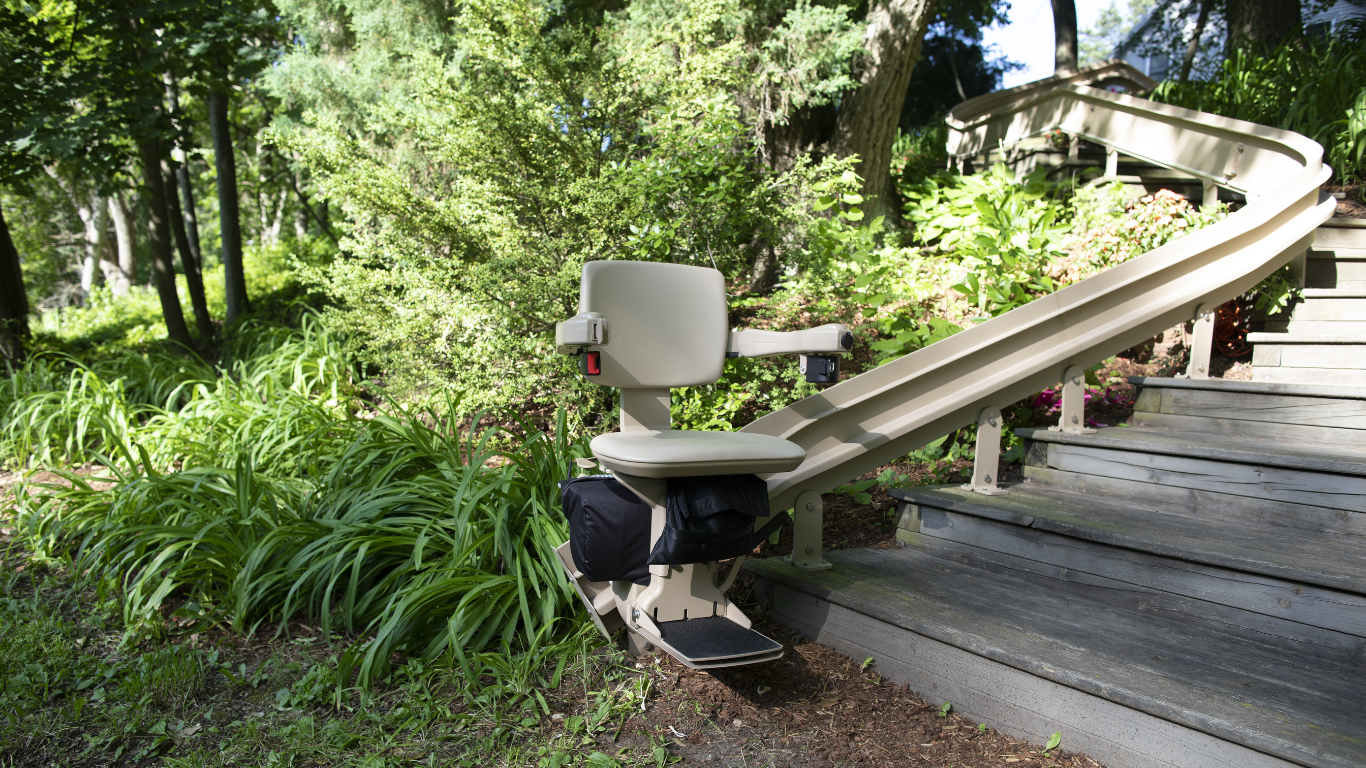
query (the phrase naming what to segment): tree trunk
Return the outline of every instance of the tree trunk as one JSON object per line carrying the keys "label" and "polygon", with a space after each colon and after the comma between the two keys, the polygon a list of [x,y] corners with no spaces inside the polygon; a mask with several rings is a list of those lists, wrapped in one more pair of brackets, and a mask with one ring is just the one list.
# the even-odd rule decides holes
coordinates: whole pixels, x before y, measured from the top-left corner
{"label": "tree trunk", "polygon": [[1189,44],[1183,60],[1179,80],[1183,82],[1188,82],[1190,73],[1207,23],[1213,0],[1202,0],[1192,38]]}
{"label": "tree trunk", "polygon": [[88,203],[77,205],[77,212],[84,226],[86,243],[86,252],[82,263],[80,288],[83,302],[87,302],[93,289],[96,266],[101,263],[109,221],[109,207],[106,199],[97,195],[91,195]]}
{"label": "tree trunk", "polygon": [[1301,36],[1303,29],[1299,0],[1228,0],[1226,9],[1228,50],[1232,51],[1240,45],[1250,43],[1258,53],[1267,53],[1287,39]]}
{"label": "tree trunk", "polygon": [[116,192],[108,198],[109,213],[114,223],[117,247],[117,261],[113,263],[105,262],[101,265],[103,269],[106,281],[115,296],[126,296],[136,277],[137,267],[135,232],[133,216],[127,205],[121,192]]}
{"label": "tree trunk", "polygon": [[[180,195],[180,209],[187,238],[188,246],[194,262],[196,272],[201,275],[202,285],[202,256],[194,196],[189,171],[189,157],[185,147],[177,146],[172,148],[172,154],[178,165],[175,176]],[[188,121],[180,113],[178,87],[168,72],[166,78],[168,99],[171,111],[175,116],[184,136],[189,137]]]}
{"label": "tree trunk", "polygon": [[863,178],[864,209],[870,216],[885,215],[889,206],[891,146],[894,140],[911,75],[929,22],[934,16],[935,0],[878,0],[869,8],[865,33],[865,51],[858,70],[859,87],[846,95],[840,107],[833,143],[838,156],[857,156],[861,159],[859,170]]}
{"label": "tree trunk", "polygon": [[0,208],[0,360],[18,363],[23,361],[25,355],[23,342],[30,334],[28,323],[29,307],[25,290],[20,260],[3,216],[4,211]]}
{"label": "tree trunk", "polygon": [[160,140],[146,137],[137,144],[143,168],[143,193],[148,209],[153,278],[159,297],[170,340],[188,350],[193,349],[176,288],[171,228],[168,215],[167,197],[162,168]]}
{"label": "tree trunk", "polygon": [[165,181],[167,215],[185,273],[201,345],[206,348],[212,343],[213,327],[207,305],[201,272],[187,235],[184,218],[181,214],[178,197],[175,193],[174,177],[168,165],[164,160],[161,164],[162,176]]}
{"label": "tree trunk", "polygon": [[1055,75],[1071,74],[1078,69],[1078,29],[1077,14],[1074,0],[1051,0],[1054,20],[1055,40]]}
{"label": "tree trunk", "polygon": [[222,244],[222,259],[225,275],[226,321],[230,324],[236,321],[248,307],[243,264],[238,195],[234,154],[228,118],[228,96],[220,91],[211,90],[209,101],[209,117],[214,146]]}

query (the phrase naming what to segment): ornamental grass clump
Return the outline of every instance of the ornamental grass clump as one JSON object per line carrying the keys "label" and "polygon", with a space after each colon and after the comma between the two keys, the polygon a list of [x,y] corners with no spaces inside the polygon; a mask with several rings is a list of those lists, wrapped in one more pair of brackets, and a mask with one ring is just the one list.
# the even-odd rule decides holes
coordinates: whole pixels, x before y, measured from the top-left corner
{"label": "ornamental grass clump", "polygon": [[[421,408],[367,403],[357,388],[359,371],[341,352],[341,340],[311,319],[301,331],[249,328],[215,378],[198,369],[162,371],[166,380],[129,386],[136,371],[108,380],[113,364],[85,367],[72,363],[63,376],[41,359],[10,378],[3,443],[10,462],[40,464],[55,460],[95,463],[95,474],[55,469],[59,482],[28,483],[16,493],[17,539],[38,558],[67,561],[118,597],[129,635],[162,630],[168,624],[229,627],[236,632],[287,634],[290,620],[305,620],[342,649],[337,681],[368,687],[383,677],[395,655],[430,659],[505,646],[512,652],[543,646],[572,630],[577,603],[552,550],[567,537],[556,485],[588,451],[584,442],[571,437],[562,411],[548,433],[511,418],[510,425],[471,429],[454,398]],[[161,406],[134,403],[129,392],[159,393]],[[22,416],[26,406],[46,406],[44,421]]]}

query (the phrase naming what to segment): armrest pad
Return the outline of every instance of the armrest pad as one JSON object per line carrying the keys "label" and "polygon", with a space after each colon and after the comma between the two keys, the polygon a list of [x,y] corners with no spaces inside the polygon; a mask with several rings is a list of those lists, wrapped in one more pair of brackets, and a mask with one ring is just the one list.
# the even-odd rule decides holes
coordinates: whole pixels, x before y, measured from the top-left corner
{"label": "armrest pad", "polygon": [[755,358],[787,354],[827,354],[846,353],[853,348],[853,336],[843,324],[827,324],[820,327],[791,332],[752,330],[733,331],[730,336],[727,357]]}

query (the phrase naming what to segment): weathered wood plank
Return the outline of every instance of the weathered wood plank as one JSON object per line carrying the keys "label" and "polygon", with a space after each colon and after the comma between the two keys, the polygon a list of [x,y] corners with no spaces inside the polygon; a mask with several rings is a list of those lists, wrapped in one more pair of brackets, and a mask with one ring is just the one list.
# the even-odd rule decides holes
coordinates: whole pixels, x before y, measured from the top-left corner
{"label": "weathered wood plank", "polygon": [[1301,320],[1297,318],[1292,318],[1285,329],[1286,333],[1294,334],[1315,335],[1338,334],[1346,338],[1355,338],[1366,336],[1366,323],[1346,320]]}
{"label": "weathered wood plank", "polygon": [[1348,279],[1340,277],[1334,273],[1322,279],[1306,276],[1305,287],[1313,289],[1330,289],[1342,292],[1361,292],[1366,291],[1366,279]]}
{"label": "weathered wood plank", "polygon": [[[1247,341],[1252,344],[1272,343],[1277,344],[1332,344],[1355,345],[1366,344],[1366,333],[1338,331],[1332,332],[1313,332],[1299,331],[1292,334],[1283,328],[1279,330],[1269,328],[1263,332],[1251,332],[1247,334]],[[1366,286],[1366,282],[1361,285]]]}
{"label": "weathered wood plank", "polygon": [[1261,468],[1306,471],[1322,477],[1323,481],[1331,485],[1338,476],[1366,478],[1366,457],[1359,452],[1314,445],[1302,445],[1255,440],[1241,440],[1137,428],[1107,428],[1092,434],[1076,435],[1040,429],[1017,429],[1016,434],[1033,441],[1070,445],[1082,449],[1099,448],[1139,455],[1158,454],[1172,457],[1195,458],[1245,466],[1251,471]]}
{"label": "weathered wood plank", "polygon": [[1189,488],[1251,498],[1261,498],[1366,513],[1366,478],[1273,467],[1204,460],[1188,457],[1098,448],[1083,448],[1075,445],[1053,444],[1048,449],[1048,467],[1060,470]]}
{"label": "weathered wood plank", "polygon": [[[1357,370],[1366,369],[1366,346],[1340,345],[1285,345],[1280,348],[1279,362],[1274,365],[1290,367],[1340,369]],[[1260,365],[1254,352],[1254,365]]]}
{"label": "weathered wood plank", "polygon": [[1353,298],[1351,299],[1308,299],[1297,305],[1293,312],[1293,321],[1366,321],[1366,298]]}
{"label": "weathered wood plank", "polygon": [[[1247,393],[1167,388],[1162,388],[1161,412],[1174,415],[1184,415],[1223,419],[1366,430],[1366,401],[1270,394],[1252,395]],[[1282,365],[1286,350],[1282,347]]]}
{"label": "weathered wood plank", "polygon": [[1314,426],[1258,421],[1160,413],[1142,412],[1136,410],[1129,423],[1136,427],[1195,433],[1207,436],[1221,435],[1246,439],[1269,440],[1312,445],[1331,445],[1346,449],[1366,451],[1366,430]]}
{"label": "weathered wood plank", "polygon": [[1366,382],[1366,375],[1361,370],[1290,367],[1282,366],[1281,367],[1260,369],[1262,375],[1258,375],[1259,368],[1253,367],[1253,377],[1264,381],[1284,383],[1302,383],[1313,382],[1345,385],[1349,386]]}
{"label": "weathered wood plank", "polygon": [[1366,229],[1322,226],[1316,230],[1314,248],[1319,249],[1354,248],[1366,249]]}
{"label": "weathered wood plank", "polygon": [[[1275,596],[1264,602],[1271,615],[1281,615],[1291,607],[1277,604],[1283,586],[1300,598],[1309,594],[1296,586],[1315,585],[1329,589],[1325,604],[1360,615],[1361,636],[1366,637],[1366,537],[1292,529],[1249,522],[1231,526],[1228,521],[1191,515],[1187,507],[1079,494],[1028,482],[1013,484],[1008,495],[988,497],[953,486],[927,486],[891,490],[893,497],[914,502],[921,508],[920,524],[915,530],[936,536],[926,512],[933,509],[1074,538],[1102,548],[1117,547],[1148,557],[1183,560],[1183,565],[1171,566],[1179,572],[1194,566],[1192,573],[1204,574],[1203,566],[1213,566],[1215,579],[1229,579],[1229,571],[1266,576]],[[1124,580],[1199,597],[1199,593],[1165,587],[1145,580]],[[1007,528],[999,533],[1030,537],[1025,533]],[[1267,613],[1259,608],[1238,604],[1247,609]],[[1002,552],[1013,550],[978,544]],[[1357,632],[1347,627],[1334,627],[1340,631]],[[1095,571],[1118,579],[1124,576]],[[1352,594],[1339,600],[1341,592]],[[1020,556],[1030,557],[1028,548]]]}
{"label": "weathered wood plank", "polygon": [[[921,505],[921,534],[1114,580],[1143,587],[1356,636],[1366,642],[1366,599],[1361,595],[1244,572],[1240,572],[1122,548],[1032,528],[1018,526]],[[1207,561],[1221,554],[1208,546],[1197,552],[1193,546],[1191,552]],[[1113,536],[1117,542],[1125,537]]]}
{"label": "weathered wood plank", "polygon": [[874,657],[879,675],[907,686],[932,703],[952,702],[955,711],[1018,738],[1042,745],[1055,730],[1063,732],[1062,748],[1080,751],[1112,768],[1291,768],[1291,763],[1021,671],[955,647],[876,620],[827,601],[811,598],[789,587],[756,583],[756,589],[772,594],[770,617],[854,658]]}
{"label": "weathered wood plank", "polygon": [[1308,253],[1308,259],[1315,259],[1356,260],[1366,259],[1366,248],[1333,246],[1329,247],[1315,245]]}
{"label": "weathered wood plank", "polygon": [[903,550],[865,550],[830,553],[835,569],[812,575],[771,560],[746,563],[756,574],[859,613],[1047,679],[1269,753],[1309,765],[1353,765],[1366,732],[1366,722],[1355,716],[1366,703],[1366,688],[1355,683],[1360,673],[1350,668],[1309,661],[1284,650],[1194,628],[1156,616],[1125,611],[1069,595],[1056,595],[1024,583],[1010,589],[976,571],[908,548]]}
{"label": "weathered wood plank", "polygon": [[986,578],[1007,579],[1025,583],[1059,597],[1082,598],[1138,614],[1148,615],[1286,650],[1307,661],[1322,661],[1349,667],[1366,665],[1366,643],[1358,636],[1152,588],[1082,571],[1065,568],[1019,556],[994,551],[916,532],[898,531],[897,538],[903,544],[920,548],[926,553],[953,563],[982,570]]}
{"label": "weathered wood plank", "polygon": [[1028,465],[1024,470],[1025,477],[1034,482],[1078,493],[1112,496],[1140,503],[1153,503],[1185,508],[1190,514],[1237,523],[1244,521],[1267,526],[1361,537],[1366,535],[1366,515],[1346,510],[1287,502],[1260,497],[1233,496],[1203,489],[1064,471],[1037,465]]}
{"label": "weathered wood plank", "polygon": [[1319,397],[1343,400],[1355,400],[1366,401],[1366,387],[1332,387],[1308,385],[1289,385],[1213,378],[1207,379],[1169,378],[1134,376],[1127,379],[1130,383],[1140,388],[1174,389],[1245,393],[1252,395],[1283,395],[1299,397]]}

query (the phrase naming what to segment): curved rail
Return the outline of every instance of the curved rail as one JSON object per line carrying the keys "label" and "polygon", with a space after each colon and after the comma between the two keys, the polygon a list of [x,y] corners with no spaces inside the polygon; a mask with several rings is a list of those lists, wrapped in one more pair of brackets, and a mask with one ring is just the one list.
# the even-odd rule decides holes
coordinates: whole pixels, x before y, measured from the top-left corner
{"label": "curved rail", "polygon": [[1334,200],[1320,201],[1319,187],[1328,177],[1321,145],[1299,134],[1112,93],[1083,83],[1119,80],[1142,86],[1152,82],[1125,63],[1106,62],[1068,77],[1056,77],[962,102],[950,114],[949,153],[958,158],[1058,129],[1160,165],[1179,169],[1246,195],[1250,203],[1227,219],[758,419],[741,431],[781,436],[806,448],[807,459],[794,471],[768,476],[772,510],[790,509],[801,492],[824,492],[976,420],[986,407],[1004,407],[1061,380],[1067,367],[1090,365],[1194,316],[1201,305],[1215,306],[1244,293],[1311,245],[1315,228],[1332,215]]}

